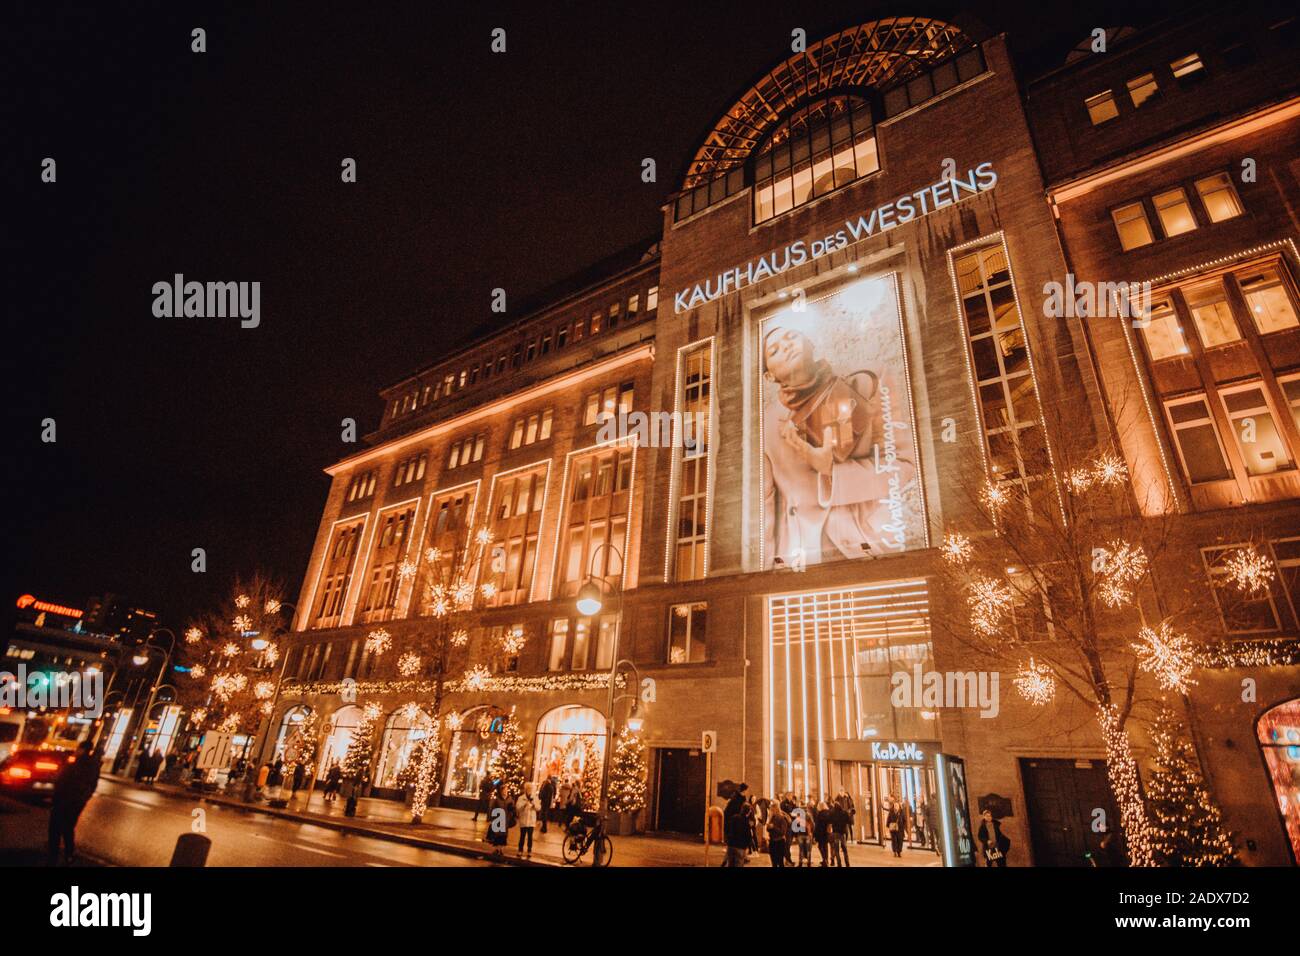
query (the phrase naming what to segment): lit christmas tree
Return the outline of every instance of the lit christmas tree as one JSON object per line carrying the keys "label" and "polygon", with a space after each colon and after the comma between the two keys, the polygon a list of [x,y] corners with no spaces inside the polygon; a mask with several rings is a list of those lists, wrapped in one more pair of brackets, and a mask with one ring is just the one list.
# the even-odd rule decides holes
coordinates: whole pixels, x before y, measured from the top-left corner
{"label": "lit christmas tree", "polygon": [[516,716],[512,713],[505,718],[497,749],[494,753],[489,768],[490,778],[502,781],[506,797],[513,801],[522,793],[526,775],[526,757],[523,739]]}
{"label": "lit christmas tree", "polygon": [[316,747],[316,714],[311,712],[304,720],[297,723],[286,741],[283,756],[286,769],[291,772],[294,766],[300,764],[306,766],[314,759]]}
{"label": "lit christmas tree", "polygon": [[360,782],[367,780],[373,747],[372,735],[378,709],[369,705],[363,711],[363,717],[354,729],[341,764],[341,770],[344,777]]}
{"label": "lit christmas tree", "polygon": [[647,766],[645,745],[637,734],[624,729],[618,737],[612,761],[609,786],[609,807],[613,812],[632,813],[645,808]]}
{"label": "lit christmas tree", "polygon": [[1156,865],[1176,867],[1228,866],[1237,863],[1236,854],[1218,809],[1203,782],[1194,750],[1174,712],[1166,707],[1160,713],[1150,733],[1156,750],[1147,792],[1151,820],[1150,829],[1151,848]]}
{"label": "lit christmas tree", "polygon": [[584,750],[584,757],[580,785],[584,811],[594,812],[599,809],[601,794],[602,772],[602,756],[592,737],[585,735],[581,738]]}
{"label": "lit christmas tree", "polygon": [[425,748],[425,741],[421,740],[414,744],[407,760],[397,774],[395,780],[397,787],[403,790],[416,784],[419,774]]}

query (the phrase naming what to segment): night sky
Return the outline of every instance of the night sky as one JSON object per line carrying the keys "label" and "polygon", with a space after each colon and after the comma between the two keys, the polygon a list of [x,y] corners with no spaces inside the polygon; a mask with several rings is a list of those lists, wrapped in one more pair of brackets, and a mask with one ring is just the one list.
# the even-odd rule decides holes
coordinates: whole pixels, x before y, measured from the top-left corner
{"label": "night sky", "polygon": [[[159,4],[71,4],[11,3],[0,17],[0,58],[8,72],[5,136],[7,313],[8,438],[5,538],[15,571],[4,606],[23,591],[81,607],[89,595],[115,591],[177,623],[220,598],[237,572],[269,571],[296,597],[329,485],[322,468],[357,448],[340,442],[340,419],[354,416],[363,435],[379,421],[378,390],[490,326],[489,290],[505,287],[513,313],[538,291],[658,231],[661,206],[704,132],[751,80],[789,54],[790,29],[803,26],[811,42],[839,28],[887,15],[954,16],[964,8],[1011,41],[1030,67],[1053,65],[1093,27],[1134,21],[1132,3],[1078,7],[920,4],[623,3],[545,10],[541,4],[451,15],[441,4],[350,4],[325,14],[312,5],[256,4],[256,12]],[[241,330],[238,319],[154,318],[151,286],[176,274],[197,280],[261,281],[261,327]],[[659,183],[642,184],[639,163],[648,155],[658,162]],[[490,30],[507,29],[507,54],[489,52]],[[358,183],[339,181],[343,157],[358,161]],[[41,160],[57,160],[57,184],[40,183]],[[190,30],[207,30],[207,53],[191,53]],[[189,571],[194,547],[207,550],[207,574]],[[57,422],[57,443],[41,443],[41,420]]]}

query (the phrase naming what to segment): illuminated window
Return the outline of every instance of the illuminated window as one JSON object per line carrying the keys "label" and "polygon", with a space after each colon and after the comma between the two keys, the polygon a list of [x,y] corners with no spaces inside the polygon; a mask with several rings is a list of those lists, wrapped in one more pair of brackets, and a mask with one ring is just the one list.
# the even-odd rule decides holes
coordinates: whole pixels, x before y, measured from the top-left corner
{"label": "illuminated window", "polygon": [[544,333],[541,340],[541,355],[547,355],[551,351],[552,335],[550,331]]}
{"label": "illuminated window", "polygon": [[754,222],[759,223],[802,205],[880,169],[870,104],[856,97],[833,96],[804,107],[771,132],[756,152],[754,161]]}
{"label": "illuminated window", "polygon": [[1126,251],[1150,244],[1154,239],[1142,202],[1138,202],[1119,207],[1111,212],[1119,236],[1122,249]]}
{"label": "illuminated window", "polygon": [[486,437],[485,432],[475,435],[467,436],[452,443],[448,452],[447,469],[452,470],[481,460],[485,449]]}
{"label": "illuminated window", "polygon": [[549,408],[518,418],[513,423],[509,448],[512,450],[527,446],[549,439],[551,435],[553,422],[553,409]]}
{"label": "illuminated window", "polygon": [[627,320],[630,322],[634,320],[639,310],[639,304],[640,298],[639,294],[633,294],[628,298],[627,305]]}
{"label": "illuminated window", "polygon": [[567,325],[558,329],[556,335],[556,349],[563,349],[567,343],[568,337],[568,328]]}
{"label": "illuminated window", "polygon": [[632,448],[602,450],[575,457],[570,461],[570,490],[562,524],[558,595],[574,596],[588,576],[616,580],[622,573],[630,495]]}
{"label": "illuminated window", "polygon": [[707,604],[703,602],[673,605],[669,610],[669,632],[668,663],[673,664],[698,662],[707,660]]}
{"label": "illuminated window", "polygon": [[646,302],[646,307],[647,311],[654,311],[657,307],[658,294],[659,290],[658,286],[653,286],[647,291]]}
{"label": "illuminated window", "polygon": [[620,316],[620,304],[616,302],[609,305],[608,314],[607,328],[612,330],[619,324]]}
{"label": "illuminated window", "polygon": [[676,521],[674,559],[674,578],[681,581],[705,577],[708,530],[709,424],[711,413],[711,343],[703,343],[682,355],[682,389],[677,402],[682,415],[681,431],[682,447],[678,468],[675,509]]}
{"label": "illuminated window", "polygon": [[1106,90],[1084,100],[1092,125],[1098,126],[1115,118],[1120,114],[1112,90]]}
{"label": "illuminated window", "polygon": [[1219,173],[1196,180],[1195,185],[1210,221],[1216,223],[1238,216],[1244,211],[1230,179],[1226,173]]}
{"label": "illuminated window", "polygon": [[396,602],[399,579],[397,575],[398,564],[404,559],[407,540],[414,517],[414,506],[403,510],[389,513],[382,518],[373,548],[370,571],[362,604],[363,619],[367,622],[387,620],[391,617]]}
{"label": "illuminated window", "polygon": [[1185,193],[1181,186],[1155,195],[1152,201],[1166,237],[1173,237],[1196,229],[1197,225]]}
{"label": "illuminated window", "polygon": [[598,423],[620,414],[626,414],[632,410],[634,399],[634,385],[630,381],[617,385],[612,385],[587,395],[584,405],[583,425],[590,425]]}
{"label": "illuminated window", "polygon": [[1216,279],[1184,290],[1184,296],[1202,342],[1207,349],[1241,340],[1241,334],[1231,312],[1222,280]]}
{"label": "illuminated window", "polygon": [[1273,264],[1259,269],[1241,273],[1238,277],[1249,313],[1259,333],[1264,334],[1295,327],[1299,324],[1296,307],[1279,268]]}
{"label": "illuminated window", "polygon": [[350,573],[363,525],[359,523],[337,529],[320,573],[320,592],[317,602],[315,623],[317,627],[333,627],[339,622],[350,579]]}
{"label": "illuminated window", "polygon": [[513,473],[496,481],[489,525],[493,538],[480,579],[480,584],[492,584],[495,593],[486,600],[491,607],[526,603],[529,599],[536,564],[548,467],[544,466]]}
{"label": "illuminated window", "polygon": [[1170,62],[1170,69],[1175,79],[1181,83],[1193,82],[1205,77],[1204,65],[1198,53],[1192,53]]}
{"label": "illuminated window", "polygon": [[1278,379],[1284,393],[1297,428],[1300,431],[1300,374]]}
{"label": "illuminated window", "polygon": [[1129,80],[1126,85],[1129,96],[1133,106],[1138,108],[1158,94],[1159,90],[1155,77],[1153,73],[1147,73]]}
{"label": "illuminated window", "polygon": [[1037,390],[1030,372],[1025,333],[1012,286],[1009,265],[1002,245],[997,243],[960,256],[954,263],[991,471],[995,481],[1035,479],[1049,469],[1039,420],[1040,414]]}
{"label": "illuminated window", "polygon": [[1222,480],[1232,476],[1204,394],[1190,398],[1166,402],[1166,409],[1181,463],[1188,481],[1193,484]]}
{"label": "illuminated window", "polygon": [[1186,355],[1189,351],[1175,310],[1171,298],[1165,297],[1153,303],[1146,317],[1146,323],[1141,329],[1150,359],[1155,360]]}
{"label": "illuminated window", "polygon": [[399,462],[394,471],[394,488],[399,486],[423,479],[426,470],[427,456],[422,454],[410,457]]}
{"label": "illuminated window", "polygon": [[598,334],[601,330],[601,325],[602,317],[600,312],[596,311],[591,315],[590,322],[590,334],[593,336]]}
{"label": "illuminated window", "polygon": [[366,498],[374,494],[376,479],[376,472],[370,471],[355,475],[349,485],[346,498],[349,502]]}
{"label": "illuminated window", "polygon": [[1292,467],[1285,441],[1279,431],[1265,396],[1262,383],[1255,383],[1220,390],[1220,396],[1225,406],[1232,429],[1248,473],[1253,476],[1269,474]]}

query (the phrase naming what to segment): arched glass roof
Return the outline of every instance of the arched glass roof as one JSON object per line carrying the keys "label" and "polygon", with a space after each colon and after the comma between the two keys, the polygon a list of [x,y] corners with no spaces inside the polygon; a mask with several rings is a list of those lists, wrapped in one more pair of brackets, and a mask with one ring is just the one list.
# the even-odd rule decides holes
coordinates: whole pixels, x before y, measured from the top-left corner
{"label": "arched glass roof", "polygon": [[890,87],[923,72],[937,63],[974,46],[974,42],[956,26],[929,18],[900,17],[883,19],[856,26],[824,38],[776,66],[747,91],[715,124],[687,169],[682,188],[690,190],[744,163],[776,122],[796,105],[832,90]]}

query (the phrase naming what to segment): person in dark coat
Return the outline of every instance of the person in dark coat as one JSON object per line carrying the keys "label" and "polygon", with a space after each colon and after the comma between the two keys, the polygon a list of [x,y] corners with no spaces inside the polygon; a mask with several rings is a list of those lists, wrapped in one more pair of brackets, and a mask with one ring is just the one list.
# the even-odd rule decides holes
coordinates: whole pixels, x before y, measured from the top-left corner
{"label": "person in dark coat", "polygon": [[331,803],[336,800],[342,779],[342,773],[341,768],[338,762],[334,760],[327,771],[324,788],[324,797],[325,801]]}
{"label": "person in dark coat", "polygon": [[752,841],[750,822],[745,812],[745,802],[742,794],[736,806],[732,811],[733,797],[724,810],[724,838],[727,848],[722,867],[743,867],[746,863],[748,851]]}
{"label": "person in dark coat", "polygon": [[295,764],[292,776],[292,793],[296,794],[303,784],[305,773],[305,766],[301,763]]}
{"label": "person in dark coat", "polygon": [[548,776],[541,786],[538,796],[540,809],[539,814],[541,821],[541,833],[546,834],[551,810],[555,801],[556,793],[556,785],[554,776]]}
{"label": "person in dark coat", "polygon": [[852,818],[841,802],[837,801],[829,807],[831,831],[829,835],[831,855],[835,865],[849,867],[848,848],[848,840],[852,825]]}
{"label": "person in dark coat", "polygon": [[271,768],[266,781],[267,788],[272,789],[280,787],[283,782],[283,761],[278,758]]}
{"label": "person in dark coat", "polygon": [[84,741],[79,748],[74,761],[63,768],[56,780],[53,791],[48,830],[48,845],[50,865],[57,865],[61,845],[65,863],[71,864],[75,856],[75,831],[80,815],[96,790],[99,778],[102,753],[94,748],[90,741]]}
{"label": "person in dark coat", "polygon": [[909,819],[905,804],[891,797],[888,804],[888,810],[886,818],[886,829],[890,838],[892,854],[896,857],[901,858],[906,833]]}
{"label": "person in dark coat", "polygon": [[1011,844],[1009,838],[1004,835],[1001,829],[1000,822],[993,817],[991,810],[986,809],[981,813],[982,821],[977,833],[977,838],[981,844],[987,867],[1004,867],[1008,864],[1006,858]]}
{"label": "person in dark coat", "polygon": [[513,822],[514,804],[508,798],[504,784],[500,784],[493,789],[487,809],[487,828],[486,841],[493,846],[493,856],[501,856],[508,839],[509,829]]}
{"label": "person in dark coat", "polygon": [[818,848],[820,859],[820,866],[824,867],[828,866],[828,845],[832,828],[832,813],[827,803],[823,801],[818,803],[815,816],[813,820],[813,838]]}

